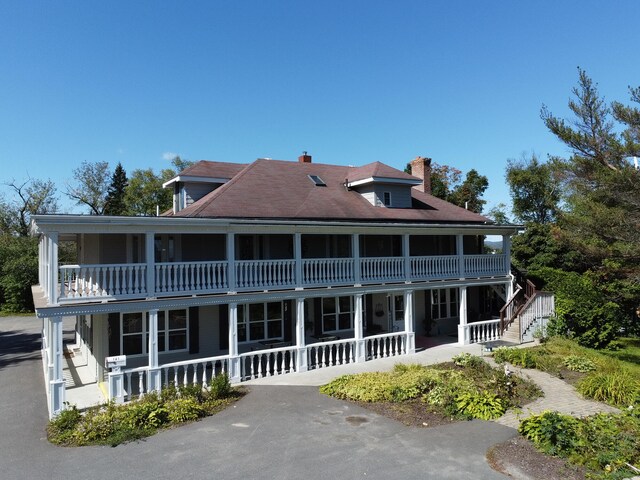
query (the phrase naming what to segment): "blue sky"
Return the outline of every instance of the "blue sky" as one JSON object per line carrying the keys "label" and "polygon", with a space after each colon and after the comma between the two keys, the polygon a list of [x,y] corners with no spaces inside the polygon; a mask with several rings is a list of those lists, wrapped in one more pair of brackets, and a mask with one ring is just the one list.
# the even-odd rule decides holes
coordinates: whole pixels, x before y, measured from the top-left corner
{"label": "blue sky", "polygon": [[[627,85],[640,86],[640,63],[637,55],[640,2],[550,1],[325,1],[87,2],[6,0],[0,3],[0,182],[51,177],[61,191],[81,161],[108,161],[112,168],[120,161],[126,170],[167,167],[170,152],[191,160],[247,162],[259,157],[294,160],[305,149],[315,162],[360,165],[377,160],[401,168],[418,154],[465,171],[474,168],[489,178],[488,207],[510,199],[503,175],[507,160],[528,153],[566,155],[568,150],[547,132],[539,116],[543,102],[556,114],[568,117],[567,102],[577,79],[577,65],[588,71],[607,100],[628,101]],[[79,212],[69,201],[60,193],[64,210]]]}

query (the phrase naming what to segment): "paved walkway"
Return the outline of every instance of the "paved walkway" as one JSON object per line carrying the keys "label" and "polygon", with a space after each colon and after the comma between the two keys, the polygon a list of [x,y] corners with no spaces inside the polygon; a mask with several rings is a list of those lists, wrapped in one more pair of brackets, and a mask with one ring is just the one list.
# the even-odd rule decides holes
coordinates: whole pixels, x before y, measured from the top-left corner
{"label": "paved walkway", "polygon": [[[518,427],[520,420],[534,414],[538,414],[546,410],[555,411],[577,417],[583,417],[602,412],[611,413],[619,413],[619,410],[604,403],[586,399],[579,394],[573,386],[554,376],[534,369],[526,369],[510,366],[510,368],[517,376],[530,378],[543,392],[544,396],[527,405],[520,412],[511,410],[494,422],[514,428]],[[494,366],[498,366],[492,359],[486,359]]]}

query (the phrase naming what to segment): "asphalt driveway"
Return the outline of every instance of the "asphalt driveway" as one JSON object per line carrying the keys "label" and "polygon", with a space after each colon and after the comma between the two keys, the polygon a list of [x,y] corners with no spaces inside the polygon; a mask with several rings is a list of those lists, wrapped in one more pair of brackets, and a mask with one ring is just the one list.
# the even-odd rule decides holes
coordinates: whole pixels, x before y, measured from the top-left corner
{"label": "asphalt driveway", "polygon": [[77,478],[110,479],[130,478],[143,479],[272,479],[393,479],[397,478],[472,479],[505,479],[486,464],[485,455],[488,448],[515,435],[515,430],[492,422],[474,421],[427,429],[409,428],[356,406],[320,395],[316,387],[305,387],[253,385],[250,393],[232,408],[198,422],[158,434],[143,441],[115,447],[60,448],[51,445],[45,440],[46,406],[38,336],[40,321],[31,317],[0,317],[0,476],[3,480],[24,479],[64,479]]}

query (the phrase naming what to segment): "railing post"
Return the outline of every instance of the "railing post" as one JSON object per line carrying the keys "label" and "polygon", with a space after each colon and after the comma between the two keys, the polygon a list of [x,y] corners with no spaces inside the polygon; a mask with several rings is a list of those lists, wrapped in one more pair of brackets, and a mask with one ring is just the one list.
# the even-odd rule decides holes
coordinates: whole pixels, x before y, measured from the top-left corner
{"label": "railing post", "polygon": [[235,233],[228,232],[226,237],[227,241],[226,245],[227,255],[227,269],[228,291],[231,293],[236,291],[236,278],[235,255]]}
{"label": "railing post", "polygon": [[50,368],[49,389],[49,410],[50,418],[58,415],[63,409],[65,398],[65,386],[63,376],[63,332],[62,317],[57,316],[49,319],[51,332],[50,331],[52,358],[51,357],[52,367]]}
{"label": "railing post", "polygon": [[404,321],[406,340],[406,354],[411,354],[415,353],[415,342],[414,319],[414,290],[406,290],[404,293]]}
{"label": "railing post", "polygon": [[59,281],[58,276],[58,232],[49,232],[48,253],[49,274],[48,285],[49,304],[58,304]]}
{"label": "railing post", "polygon": [[456,236],[456,249],[458,264],[458,270],[459,278],[461,279],[465,278],[465,270],[464,247],[464,237],[461,233]]}
{"label": "railing post", "polygon": [[237,303],[231,303],[228,305],[229,311],[228,316],[229,330],[228,334],[229,352],[229,378],[232,383],[237,383],[241,381],[240,358],[238,355],[238,346],[237,323],[238,318]]}
{"label": "railing post", "polygon": [[118,404],[124,403],[124,375],[120,368],[121,367],[114,367],[112,371],[108,373],[109,400],[114,400]]}
{"label": "railing post", "polygon": [[295,285],[297,289],[301,288],[303,284],[302,254],[301,237],[301,233],[294,233],[294,247],[295,269]]}
{"label": "railing post", "polygon": [[409,234],[403,234],[403,245],[404,269],[405,283],[411,283],[412,276],[411,267],[410,244],[410,238]]}
{"label": "railing post", "polygon": [[304,312],[305,298],[298,298],[296,301],[296,343],[297,353],[296,372],[303,372],[308,370],[308,363],[307,350],[305,340],[305,321]]}
{"label": "railing post", "polygon": [[[147,387],[147,392],[160,391],[161,387],[161,372],[158,368],[158,319],[158,309],[149,310],[149,329],[148,358]],[[166,318],[165,322],[169,320]]]}
{"label": "railing post", "polygon": [[352,234],[352,254],[354,265],[354,282],[355,286],[361,286],[361,273],[360,250],[360,234]]}
{"label": "railing post", "polygon": [[510,235],[503,235],[502,240],[502,251],[504,259],[504,266],[505,274],[510,274],[510,267],[511,261],[510,263],[511,249],[511,239]]}
{"label": "railing post", "polygon": [[459,287],[459,314],[458,337],[458,341],[459,345],[465,345],[470,343],[468,326],[467,323],[467,287]]}
{"label": "railing post", "polygon": [[365,341],[363,335],[363,294],[356,294],[355,297],[354,326],[354,335],[356,346],[356,355],[355,362],[366,362],[366,350]]}
{"label": "railing post", "polygon": [[155,232],[147,231],[145,234],[145,249],[146,271],[146,280],[147,298],[153,298],[156,296],[155,277]]}

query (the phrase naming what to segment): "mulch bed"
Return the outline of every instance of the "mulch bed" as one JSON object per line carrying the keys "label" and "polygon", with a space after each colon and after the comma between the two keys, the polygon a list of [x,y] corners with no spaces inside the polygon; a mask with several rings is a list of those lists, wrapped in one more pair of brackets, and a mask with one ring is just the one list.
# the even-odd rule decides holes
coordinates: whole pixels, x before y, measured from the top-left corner
{"label": "mulch bed", "polygon": [[407,426],[420,427],[433,427],[453,423],[460,420],[454,419],[429,410],[429,405],[423,402],[419,399],[415,399],[399,403],[389,402],[377,402],[373,403],[365,402],[353,402],[364,408],[372,411],[382,416],[393,419],[402,423]]}

